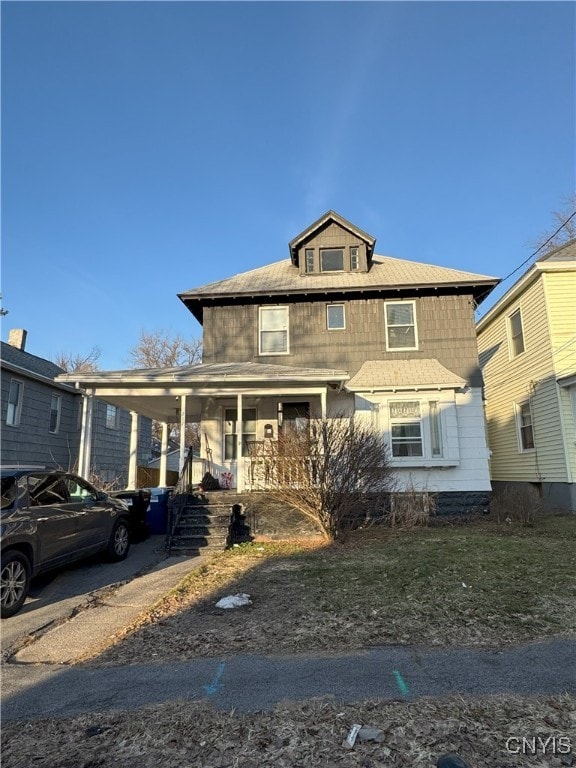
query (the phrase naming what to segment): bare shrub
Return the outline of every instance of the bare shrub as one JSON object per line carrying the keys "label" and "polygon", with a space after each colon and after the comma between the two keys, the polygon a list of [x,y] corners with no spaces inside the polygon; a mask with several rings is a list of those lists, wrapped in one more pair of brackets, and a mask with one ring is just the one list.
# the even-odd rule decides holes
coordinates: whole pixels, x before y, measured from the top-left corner
{"label": "bare shrub", "polygon": [[498,522],[519,522],[525,524],[532,524],[541,512],[543,507],[542,501],[538,493],[537,489],[526,483],[508,484],[502,489],[494,492],[491,505],[491,511]]}
{"label": "bare shrub", "polygon": [[392,493],[390,501],[390,512],[388,520],[391,527],[408,528],[427,525],[431,516],[435,514],[437,507],[435,495],[424,489],[418,488],[411,482],[404,491]]}
{"label": "bare shrub", "polygon": [[258,466],[270,496],[280,502],[295,508],[314,521],[329,540],[344,539],[348,532],[368,519],[384,518],[389,505],[389,495],[394,486],[394,476],[381,435],[372,426],[359,423],[351,416],[311,420],[309,429],[286,431],[275,441],[267,441],[253,447],[253,466]]}

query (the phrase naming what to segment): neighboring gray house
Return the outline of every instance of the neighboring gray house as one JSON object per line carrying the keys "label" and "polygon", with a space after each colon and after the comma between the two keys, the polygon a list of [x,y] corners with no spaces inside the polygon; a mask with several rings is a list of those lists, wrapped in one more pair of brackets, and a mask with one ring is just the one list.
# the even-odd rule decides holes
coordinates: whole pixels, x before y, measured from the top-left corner
{"label": "neighboring gray house", "polygon": [[[264,489],[270,479],[260,476],[254,451],[287,430],[304,428],[312,416],[332,418],[346,412],[371,423],[383,433],[401,487],[417,487],[436,492],[442,510],[462,511],[487,504],[490,487],[480,372],[474,322],[474,310],[498,282],[497,278],[374,254],[375,239],[331,210],[289,242],[289,258],[181,293],[179,298],[203,327],[203,363],[179,368],[98,372],[60,378],[92,395],[149,416],[164,424],[161,476],[166,466],[168,425],[179,421],[182,435],[187,422],[201,422],[202,446],[198,477],[206,466],[227,486],[242,491]],[[181,445],[180,467],[186,453]]]}
{"label": "neighboring gray house", "polygon": [[[56,466],[72,470],[78,470],[82,412],[82,394],[71,385],[54,381],[64,371],[54,363],[25,351],[26,331],[19,329],[10,332],[9,343],[1,342],[1,464],[35,464]],[[91,454],[91,474],[103,483],[115,483],[122,487],[127,484],[131,423],[130,414],[125,410],[101,401],[95,401],[94,408]],[[144,465],[150,457],[151,437],[151,420],[140,417],[138,449],[138,463]]]}

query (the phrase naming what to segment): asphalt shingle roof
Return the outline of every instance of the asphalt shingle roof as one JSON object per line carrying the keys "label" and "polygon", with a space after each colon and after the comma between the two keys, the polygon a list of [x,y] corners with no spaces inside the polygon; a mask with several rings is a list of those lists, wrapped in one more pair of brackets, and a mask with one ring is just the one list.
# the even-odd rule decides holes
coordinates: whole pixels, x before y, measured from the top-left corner
{"label": "asphalt shingle roof", "polygon": [[376,390],[381,389],[430,387],[460,387],[466,384],[465,380],[446,368],[437,359],[410,359],[406,360],[374,360],[366,361],[352,379],[347,383],[346,388],[350,390],[372,389]]}
{"label": "asphalt shingle roof", "polygon": [[1,341],[1,359],[7,363],[14,365],[38,375],[52,379],[60,374],[64,373],[64,370],[51,361],[38,357],[11,345]]}
{"label": "asphalt shingle roof", "polygon": [[321,292],[326,289],[331,290],[359,290],[395,287],[477,284],[497,283],[499,278],[390,257],[374,256],[372,267],[369,272],[328,273],[305,275],[300,275],[298,269],[286,259],[178,294],[182,300],[206,297],[301,292],[308,293]]}

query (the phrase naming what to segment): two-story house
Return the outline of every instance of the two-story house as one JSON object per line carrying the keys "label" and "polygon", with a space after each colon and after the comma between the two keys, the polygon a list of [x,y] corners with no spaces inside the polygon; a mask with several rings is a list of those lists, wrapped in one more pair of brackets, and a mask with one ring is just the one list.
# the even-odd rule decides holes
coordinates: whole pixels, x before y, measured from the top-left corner
{"label": "two-story house", "polygon": [[[309,418],[351,414],[370,420],[381,433],[401,483],[436,492],[440,509],[457,511],[486,506],[490,489],[480,373],[474,324],[474,309],[498,282],[496,278],[374,254],[375,239],[331,210],[290,241],[287,259],[179,294],[181,300],[203,327],[203,363],[183,368],[112,372],[60,377],[81,387],[88,397],[98,397],[163,422],[163,443],[167,446],[168,424],[178,422],[201,421],[203,460],[214,475],[238,490],[261,489],[264,481],[254,474],[253,446],[275,440],[282,431],[306,427]],[[181,467],[186,449],[181,445]]]}
{"label": "two-story house", "polygon": [[[26,351],[27,332],[23,329],[12,329],[8,343],[1,342],[1,455],[2,463],[13,465],[31,464],[61,467],[68,470],[81,468],[82,473],[104,483],[121,487],[129,483],[128,470],[131,427],[130,415],[120,407],[98,400],[94,402],[91,434],[80,441],[82,417],[82,397],[80,391],[68,383],[55,381],[65,371],[52,362]],[[151,420],[139,419],[137,462],[143,465],[149,460],[151,441]],[[89,456],[88,464],[83,460]]]}
{"label": "two-story house", "polygon": [[571,240],[536,261],[482,318],[477,325],[480,360],[484,379],[489,446],[491,450],[491,476],[495,489],[516,484],[528,485],[540,495],[545,508],[576,510],[576,240]]}

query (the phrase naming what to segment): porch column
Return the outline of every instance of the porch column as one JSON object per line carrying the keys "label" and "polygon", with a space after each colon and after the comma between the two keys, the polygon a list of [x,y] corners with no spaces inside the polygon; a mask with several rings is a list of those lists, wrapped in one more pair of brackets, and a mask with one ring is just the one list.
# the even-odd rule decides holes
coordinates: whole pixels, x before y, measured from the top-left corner
{"label": "porch column", "polygon": [[128,488],[132,489],[136,489],[137,483],[137,459],[138,437],[138,413],[134,411],[131,411],[131,424],[130,441],[129,458],[128,481]]}
{"label": "porch column", "polygon": [[165,487],[167,483],[167,459],[168,437],[168,425],[166,422],[162,422],[161,451],[160,458],[159,477],[159,481],[158,483],[159,487]]}
{"label": "porch column", "polygon": [[237,492],[242,492],[244,489],[244,468],[242,454],[242,443],[243,421],[243,416],[242,412],[243,406],[243,396],[241,392],[238,392],[237,397],[237,420],[236,424],[237,444],[237,469],[236,488]]}
{"label": "porch column", "polygon": [[179,469],[180,474],[184,467],[186,456],[186,437],[185,433],[186,423],[186,395],[180,395],[180,446]]}
{"label": "porch column", "polygon": [[327,391],[325,388],[321,393],[320,395],[321,399],[321,419],[324,420],[326,419],[327,407]]}
{"label": "porch column", "polygon": [[92,432],[94,396],[85,394],[83,397],[83,403],[81,433],[79,450],[78,465],[78,473],[85,478],[89,478],[91,462]]}

